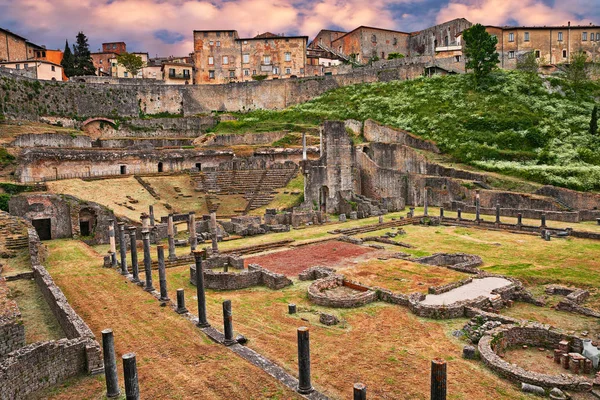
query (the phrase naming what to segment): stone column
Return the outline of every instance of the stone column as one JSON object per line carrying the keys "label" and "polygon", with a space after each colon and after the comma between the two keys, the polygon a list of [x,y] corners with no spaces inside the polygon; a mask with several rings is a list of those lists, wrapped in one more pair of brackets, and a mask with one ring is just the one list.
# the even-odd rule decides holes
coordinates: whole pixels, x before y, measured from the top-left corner
{"label": "stone column", "polygon": [[460,220],[461,220],[462,216],[462,211],[459,207],[457,210],[457,219]]}
{"label": "stone column", "polygon": [[[120,248],[121,246],[121,242],[120,237],[118,232],[119,232],[118,224],[116,220],[113,220],[113,225],[115,233],[116,245],[117,246]],[[116,253],[116,250],[115,251]]]}
{"label": "stone column", "polygon": [[442,359],[434,359],[431,363],[431,400],[446,400],[446,384],[447,380],[446,367],[446,361]]}
{"label": "stone column", "polygon": [[476,222],[480,222],[480,195],[479,190],[476,190]]}
{"label": "stone column", "polygon": [[169,256],[168,254],[169,261],[174,261],[176,258],[175,248],[174,237],[174,233],[173,214],[169,214],[168,217],[168,248]]}
{"label": "stone column", "polygon": [[231,302],[230,300],[227,300],[222,303],[223,310],[224,328],[224,343],[227,347],[236,343],[233,337],[232,311]]}
{"label": "stone column", "polygon": [[520,228],[522,225],[522,214],[520,213],[518,213],[517,218],[517,226]]}
{"label": "stone column", "polygon": [[297,312],[297,308],[296,304],[292,303],[291,303],[289,304],[288,305],[288,313],[291,314],[295,314]]}
{"label": "stone column", "polygon": [[424,189],[424,216],[428,216],[428,189],[426,186]]}
{"label": "stone column", "polygon": [[444,218],[444,208],[442,207],[440,207],[440,218]]}
{"label": "stone column", "polygon": [[110,248],[111,260],[112,268],[117,267],[116,250],[116,243],[114,226],[114,222],[113,220],[109,220],[109,227],[108,225],[109,233],[109,238]]}
{"label": "stone column", "polygon": [[160,296],[159,300],[162,302],[166,302],[170,300],[168,296],[166,276],[166,272],[164,256],[164,245],[158,245],[157,248],[158,264],[159,280],[160,292]]}
{"label": "stone column", "polygon": [[140,283],[139,276],[139,267],[137,253],[136,227],[133,226],[128,227],[130,242],[131,260],[131,264],[133,276],[133,283]]}
{"label": "stone column", "polygon": [[195,212],[191,211],[193,212],[189,212],[189,230],[188,228],[190,246],[192,253],[195,249],[196,251],[197,244],[196,227]]}
{"label": "stone column", "polygon": [[142,213],[140,217],[140,218],[142,225],[142,229],[150,229],[150,218],[147,213]]}
{"label": "stone column", "polygon": [[147,230],[143,230],[142,233],[143,246],[144,256],[145,280],[145,285],[144,290],[150,292],[155,290],[152,282],[151,263],[152,263],[150,251],[150,232]]}
{"label": "stone column", "polygon": [[496,206],[496,224],[500,224],[500,203],[497,203]]}
{"label": "stone column", "polygon": [[104,329],[102,332],[102,339],[103,355],[105,376],[107,391],[106,396],[109,398],[114,398],[120,396],[120,391],[118,381],[116,358],[115,353],[113,331],[110,329]]}
{"label": "stone column", "polygon": [[412,218],[414,217],[415,207],[409,207],[409,215],[408,217]]}
{"label": "stone column", "polygon": [[546,227],[546,215],[547,214],[543,213],[541,215],[541,227]]}
{"label": "stone column", "polygon": [[184,290],[183,288],[179,288],[178,290],[177,288],[177,307],[176,312],[179,314],[183,314],[188,312],[188,311],[185,305],[185,299]]}
{"label": "stone column", "polygon": [[136,357],[134,353],[128,353],[122,356],[123,364],[126,400],[139,400],[140,396],[136,361]]}
{"label": "stone column", "polygon": [[324,148],[323,137],[323,129],[321,126],[319,129],[320,142],[319,140],[319,156],[322,157],[323,155]]}
{"label": "stone column", "polygon": [[150,226],[154,227],[155,225],[155,218],[153,205],[149,205],[149,218]]}
{"label": "stone column", "polygon": [[304,132],[302,132],[302,160],[307,160],[307,155],[306,138],[306,133]]}
{"label": "stone column", "polygon": [[210,222],[212,241],[212,253],[214,254],[218,254],[218,249],[217,230],[217,226],[216,211],[215,213],[214,211],[210,213]]}
{"label": "stone column", "polygon": [[197,325],[202,328],[210,327],[210,325],[207,320],[206,313],[206,306],[203,271],[202,259],[204,252],[196,250],[194,253],[196,269],[196,282],[198,305],[198,313],[199,321]]}
{"label": "stone column", "polygon": [[353,389],[353,400],[366,400],[366,385],[362,383],[355,383]]}
{"label": "stone column", "polygon": [[125,222],[119,222],[118,225],[119,230],[120,246],[121,275],[129,275],[127,267],[126,254],[127,246],[125,238]]}
{"label": "stone column", "polygon": [[310,369],[309,328],[307,327],[299,327],[297,331],[298,347],[298,357],[299,377],[298,392],[302,394],[308,394],[314,391],[314,390],[311,384]]}

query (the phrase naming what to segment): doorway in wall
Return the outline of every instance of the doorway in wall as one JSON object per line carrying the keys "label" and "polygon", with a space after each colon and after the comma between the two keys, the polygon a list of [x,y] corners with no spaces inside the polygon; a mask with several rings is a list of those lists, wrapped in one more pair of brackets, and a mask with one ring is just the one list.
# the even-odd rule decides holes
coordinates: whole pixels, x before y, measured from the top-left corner
{"label": "doorway in wall", "polygon": [[48,219],[37,219],[32,221],[32,225],[33,225],[41,241],[42,240],[50,240],[52,239],[51,230],[51,219],[47,218]]}
{"label": "doorway in wall", "polygon": [[158,172],[161,173],[163,172],[163,164],[164,163],[160,162],[158,164]]}

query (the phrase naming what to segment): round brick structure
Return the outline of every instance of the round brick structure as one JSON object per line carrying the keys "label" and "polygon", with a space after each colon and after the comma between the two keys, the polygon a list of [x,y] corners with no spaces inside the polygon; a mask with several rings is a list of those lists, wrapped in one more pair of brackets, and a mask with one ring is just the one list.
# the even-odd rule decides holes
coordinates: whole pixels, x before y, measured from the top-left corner
{"label": "round brick structure", "polygon": [[[315,304],[328,307],[341,308],[350,308],[359,307],[377,300],[377,292],[361,285],[346,281],[341,275],[333,275],[326,278],[317,280],[310,285],[308,289],[308,297]],[[338,288],[342,289],[344,288],[349,289],[343,292],[338,292],[333,296],[326,293]]]}

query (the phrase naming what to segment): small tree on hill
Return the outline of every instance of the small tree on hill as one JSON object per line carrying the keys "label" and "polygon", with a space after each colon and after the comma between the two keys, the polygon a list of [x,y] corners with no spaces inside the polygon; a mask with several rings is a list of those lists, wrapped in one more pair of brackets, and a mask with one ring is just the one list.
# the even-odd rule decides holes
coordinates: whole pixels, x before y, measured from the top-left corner
{"label": "small tree on hill", "polygon": [[529,74],[537,74],[539,66],[538,60],[535,55],[534,51],[531,51],[521,55],[517,58],[517,63],[516,65],[518,70],[525,72]]}
{"label": "small tree on hill", "polygon": [[62,67],[64,72],[67,77],[70,77],[75,75],[74,60],[74,58],[67,40],[66,40],[64,52],[62,61],[61,62]]}
{"label": "small tree on hill", "polygon": [[499,56],[495,49],[498,42],[497,38],[492,36],[486,31],[484,26],[480,24],[476,24],[463,32],[463,37],[465,41],[465,55],[467,60],[465,66],[466,70],[473,70],[473,74],[476,86],[495,68],[499,61]]}
{"label": "small tree on hill", "polygon": [[117,56],[117,62],[125,68],[132,76],[132,77],[136,77],[139,71],[143,68],[144,64],[141,57],[131,53],[125,52]]}
{"label": "small tree on hill", "polygon": [[596,136],[598,133],[598,107],[599,106],[595,105],[592,111],[589,131],[591,135]]}
{"label": "small tree on hill", "polygon": [[584,51],[579,51],[576,53],[571,55],[571,59],[569,64],[565,64],[560,67],[566,73],[565,77],[567,80],[575,90],[579,89],[582,85],[585,82],[589,79],[587,59],[587,53]]}
{"label": "small tree on hill", "polygon": [[79,32],[76,38],[76,43],[73,47],[74,63],[74,75],[95,75],[96,71],[93,62],[89,48],[88,40],[86,36],[83,32]]}

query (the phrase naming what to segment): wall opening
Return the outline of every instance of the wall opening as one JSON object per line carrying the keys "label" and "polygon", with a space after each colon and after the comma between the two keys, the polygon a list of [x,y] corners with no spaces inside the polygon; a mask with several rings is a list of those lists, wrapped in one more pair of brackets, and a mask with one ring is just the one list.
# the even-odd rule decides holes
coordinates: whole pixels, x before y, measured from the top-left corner
{"label": "wall opening", "polygon": [[201,168],[201,163],[196,163],[195,166],[197,170],[198,168],[198,172],[199,171],[203,170]]}
{"label": "wall opening", "polygon": [[158,172],[161,173],[163,172],[163,164],[164,163],[160,162],[158,164]]}
{"label": "wall opening", "polygon": [[97,221],[97,217],[95,211],[89,208],[82,208],[79,213],[79,218],[80,236],[92,236],[95,230]]}
{"label": "wall opening", "polygon": [[327,186],[322,186],[319,192],[319,207],[320,211],[326,212],[327,208],[327,199],[329,195],[329,190]]}
{"label": "wall opening", "polygon": [[41,241],[42,240],[52,240],[51,229],[51,219],[47,218],[45,219],[36,219],[31,222],[36,231]]}
{"label": "wall opening", "polygon": [[127,173],[127,169],[125,165],[121,165],[120,168],[120,174],[125,175]]}

